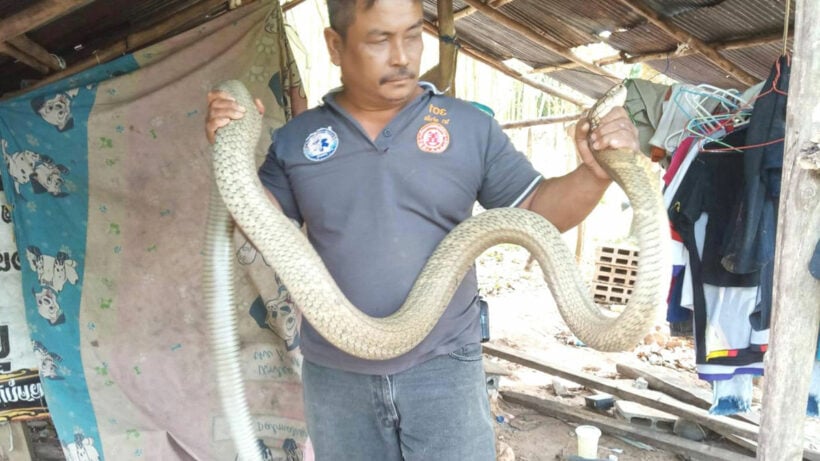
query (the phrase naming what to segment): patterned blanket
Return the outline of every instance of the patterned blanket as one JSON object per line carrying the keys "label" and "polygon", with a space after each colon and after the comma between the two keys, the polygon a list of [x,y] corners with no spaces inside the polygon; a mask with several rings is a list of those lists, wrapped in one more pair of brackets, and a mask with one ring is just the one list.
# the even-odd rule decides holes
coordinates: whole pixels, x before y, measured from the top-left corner
{"label": "patterned blanket", "polygon": [[[145,49],[0,103],[0,138],[3,160],[0,169],[17,247],[0,246],[0,268],[8,257],[20,266],[19,276],[0,278],[0,293],[19,293],[17,301],[0,303],[1,316],[24,318],[29,331],[15,344],[31,344],[40,370],[43,390],[67,460],[234,460],[236,456],[216,390],[201,288],[206,219],[211,182],[210,149],[203,132],[207,91],[222,79],[239,78],[266,104],[265,125],[270,132],[288,120],[292,97],[301,97],[298,73],[288,46],[278,1],[260,1]],[[254,249],[237,232],[238,305],[234,307],[239,317],[247,391],[260,442],[268,446],[270,459],[300,460],[311,457],[303,416],[297,315],[289,298]],[[258,150],[260,162],[271,139],[263,135]]]}

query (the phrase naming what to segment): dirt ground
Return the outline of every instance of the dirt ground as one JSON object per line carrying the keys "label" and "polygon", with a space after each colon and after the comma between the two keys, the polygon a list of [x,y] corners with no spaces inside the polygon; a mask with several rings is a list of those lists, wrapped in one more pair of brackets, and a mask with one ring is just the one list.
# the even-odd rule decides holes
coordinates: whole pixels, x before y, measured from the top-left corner
{"label": "dirt ground", "polygon": [[[609,378],[616,376],[615,364],[619,362],[640,363],[633,353],[602,353],[572,344],[572,338],[563,322],[536,264],[531,272],[523,271],[528,255],[527,251],[513,246],[502,246],[488,251],[478,261],[480,287],[490,305],[490,322],[492,343],[508,346],[556,365]],[[536,461],[562,459],[562,455],[576,454],[576,442],[573,425],[554,418],[543,416],[528,408],[508,403],[499,398],[493,408],[505,419],[497,426],[498,440],[511,448],[517,461]],[[556,397],[552,391],[552,377],[543,373],[498,359],[490,358],[512,373],[499,379],[499,387],[583,407],[583,396],[592,392],[580,390],[572,397]],[[605,459],[611,454],[622,460],[676,460],[676,455],[660,451],[645,451],[622,440],[604,435],[599,442],[599,456]]]}
{"label": "dirt ground", "polygon": [[[663,350],[663,364],[648,352],[655,346],[639,346],[635,351],[616,353],[602,353],[576,343],[560,316],[536,263],[530,272],[524,270],[529,253],[520,247],[502,245],[489,250],[477,261],[480,289],[490,305],[491,343],[511,347],[548,363],[605,378],[618,378],[615,364],[620,363],[660,370],[675,377],[678,384],[709,391],[709,385],[696,377],[691,339],[687,338],[676,347]],[[498,442],[511,448],[514,458],[498,457],[502,460],[535,461],[558,460],[576,453],[577,443],[574,433],[575,425],[554,418],[543,416],[528,408],[508,403],[499,398],[494,403],[494,411],[504,419],[497,426]],[[593,394],[590,390],[581,388],[571,397],[556,397],[552,389],[552,377],[544,373],[495,358],[487,357],[511,373],[499,380],[501,390],[511,390],[580,407],[584,407],[583,396]],[[660,461],[686,459],[659,449],[650,450],[631,441],[605,435],[600,439],[598,456],[603,459]],[[806,433],[814,450],[820,445],[820,422],[807,418]],[[757,383],[753,401],[753,413],[760,415],[761,386]],[[587,259],[580,265],[585,280],[590,280],[594,261]],[[709,443],[723,448],[738,449],[724,441],[709,439]],[[661,313],[657,321],[661,334],[668,331]]]}
{"label": "dirt ground", "polygon": [[[602,353],[576,343],[562,320],[537,264],[529,271],[524,270],[529,253],[521,247],[502,245],[489,250],[478,260],[479,286],[490,306],[491,342],[513,348],[552,364],[604,378],[617,378],[616,363],[648,366],[646,349],[619,353]],[[577,441],[574,435],[574,424],[541,415],[531,409],[506,402],[499,397],[493,404],[495,414],[504,418],[497,426],[499,446],[508,445],[515,457],[501,460],[535,461],[558,460],[576,453]],[[581,388],[574,391],[572,397],[557,397],[552,388],[552,377],[544,373],[498,359],[489,357],[511,373],[499,380],[501,390],[511,390],[580,407],[584,406],[583,396],[593,394],[590,390]],[[599,457],[603,459],[662,461],[681,459],[676,454],[638,444],[633,441],[603,435],[599,443]],[[665,371],[674,373],[680,383],[709,390],[708,384],[697,379],[694,370],[694,353],[691,348],[691,340],[686,340],[672,351],[665,351],[666,364]],[[583,261],[581,268],[585,280],[590,280],[595,261],[590,260]],[[666,328],[660,313],[657,323],[663,332]]]}

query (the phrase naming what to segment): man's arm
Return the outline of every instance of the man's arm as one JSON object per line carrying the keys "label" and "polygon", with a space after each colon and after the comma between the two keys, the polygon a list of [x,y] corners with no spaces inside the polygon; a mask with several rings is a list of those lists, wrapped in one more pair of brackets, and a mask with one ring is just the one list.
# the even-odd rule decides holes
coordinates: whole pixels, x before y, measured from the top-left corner
{"label": "man's arm", "polygon": [[[616,107],[605,116],[597,128],[588,137],[589,125],[587,121],[580,122],[576,127],[575,136],[576,147],[583,163],[575,170],[566,175],[545,180],[518,206],[540,214],[550,221],[561,232],[568,230],[581,222],[596,206],[612,180],[594,159],[591,149],[598,151],[610,148],[629,148],[639,150],[637,129],[629,118],[627,113],[622,107]],[[587,139],[592,142],[591,148]]]}

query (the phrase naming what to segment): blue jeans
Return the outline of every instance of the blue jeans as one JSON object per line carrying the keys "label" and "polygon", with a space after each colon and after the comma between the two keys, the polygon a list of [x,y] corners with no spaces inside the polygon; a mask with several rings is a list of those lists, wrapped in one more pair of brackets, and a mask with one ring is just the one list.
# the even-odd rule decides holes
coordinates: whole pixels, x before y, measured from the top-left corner
{"label": "blue jeans", "polygon": [[328,368],[304,361],[302,374],[307,424],[317,461],[466,461],[491,461],[495,459],[495,440],[479,343],[463,346],[450,354],[437,357],[402,372],[386,376],[357,374]]}

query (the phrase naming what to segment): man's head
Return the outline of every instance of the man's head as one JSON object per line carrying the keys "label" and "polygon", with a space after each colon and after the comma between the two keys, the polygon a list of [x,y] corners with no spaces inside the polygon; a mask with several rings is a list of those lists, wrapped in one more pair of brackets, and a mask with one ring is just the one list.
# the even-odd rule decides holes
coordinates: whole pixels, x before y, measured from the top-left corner
{"label": "man's head", "polygon": [[353,98],[355,103],[368,107],[376,107],[404,103],[416,92],[422,49],[423,12],[421,0],[327,0],[331,27],[325,30],[325,37],[332,62],[341,67],[342,75],[346,96]]}

